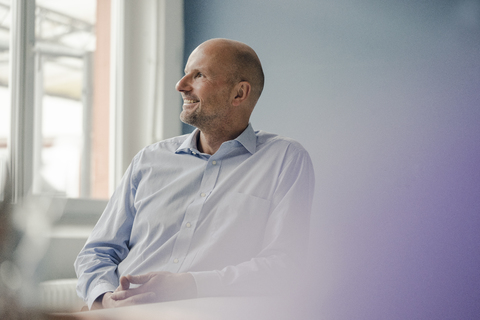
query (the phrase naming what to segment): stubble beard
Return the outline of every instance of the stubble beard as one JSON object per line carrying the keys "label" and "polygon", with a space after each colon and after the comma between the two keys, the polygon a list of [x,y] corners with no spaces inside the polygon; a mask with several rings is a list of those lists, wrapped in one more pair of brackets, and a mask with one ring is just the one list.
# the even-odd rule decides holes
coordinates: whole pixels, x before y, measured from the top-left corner
{"label": "stubble beard", "polygon": [[216,115],[209,115],[202,114],[200,110],[198,109],[197,109],[192,112],[188,114],[184,109],[181,113],[180,116],[180,120],[184,123],[188,124],[202,130],[205,128],[207,128],[212,125],[217,117]]}
{"label": "stubble beard", "polygon": [[[205,132],[207,131],[216,130],[223,125],[225,114],[223,114],[223,108],[219,108],[215,113],[207,112],[201,108],[201,105],[195,109],[190,112],[183,110],[180,115],[180,120],[185,123],[195,127]],[[222,101],[218,100],[211,102],[217,105],[226,105],[229,101]],[[207,105],[208,103],[204,104]]]}

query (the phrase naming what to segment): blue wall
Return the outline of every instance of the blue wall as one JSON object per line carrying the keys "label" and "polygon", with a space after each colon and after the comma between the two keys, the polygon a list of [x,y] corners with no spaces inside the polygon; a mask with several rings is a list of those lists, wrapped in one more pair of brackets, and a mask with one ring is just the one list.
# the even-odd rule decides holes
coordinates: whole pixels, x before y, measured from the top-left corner
{"label": "blue wall", "polygon": [[209,1],[185,0],[186,56],[200,43],[210,38],[223,37],[243,41],[254,48],[262,61],[266,76],[266,88],[251,119],[253,127],[298,139],[309,151],[315,164],[317,185],[312,222],[312,271],[308,297],[302,303],[306,314],[332,319],[474,319],[480,312],[480,3],[474,0],[450,1],[299,0],[295,1],[225,0]]}

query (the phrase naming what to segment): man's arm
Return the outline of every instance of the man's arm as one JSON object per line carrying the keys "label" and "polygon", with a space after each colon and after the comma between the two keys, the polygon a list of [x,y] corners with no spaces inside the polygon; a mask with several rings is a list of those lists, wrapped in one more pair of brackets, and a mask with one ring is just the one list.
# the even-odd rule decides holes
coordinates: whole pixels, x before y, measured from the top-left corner
{"label": "man's arm", "polygon": [[95,300],[105,292],[114,291],[118,285],[118,276],[116,272],[118,264],[128,255],[129,249],[129,239],[135,213],[133,206],[133,202],[135,195],[135,188],[132,180],[133,162],[127,170],[119,186],[110,200],[104,212],[93,230],[84,247],[78,255],[74,265],[78,279],[77,292],[88,304],[91,309]]}

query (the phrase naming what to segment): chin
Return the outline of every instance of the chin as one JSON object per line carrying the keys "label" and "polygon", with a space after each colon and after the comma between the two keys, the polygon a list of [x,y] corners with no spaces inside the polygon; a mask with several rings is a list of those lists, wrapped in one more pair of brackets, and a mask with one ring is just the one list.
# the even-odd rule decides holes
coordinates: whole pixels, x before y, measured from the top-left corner
{"label": "chin", "polygon": [[195,118],[196,118],[195,115],[190,114],[186,114],[185,111],[182,111],[180,115],[180,119],[182,122],[192,126],[196,127],[196,122],[197,122]]}

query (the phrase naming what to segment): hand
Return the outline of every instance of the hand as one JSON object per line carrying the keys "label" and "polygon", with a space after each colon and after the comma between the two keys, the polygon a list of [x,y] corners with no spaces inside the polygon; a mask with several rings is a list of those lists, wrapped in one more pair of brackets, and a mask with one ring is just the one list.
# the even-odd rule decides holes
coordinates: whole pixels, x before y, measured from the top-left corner
{"label": "hand", "polygon": [[[153,272],[136,276],[129,275],[120,277],[120,286],[107,297],[106,304],[115,306],[148,303],[168,301],[195,298],[197,294],[197,290],[194,278],[190,273],[172,273],[163,271],[161,272]],[[140,284],[138,288],[130,289],[130,284]]]}
{"label": "hand", "polygon": [[[127,299],[117,301],[112,298],[113,292],[106,292],[106,293],[98,297],[92,306],[91,310],[103,309],[119,307],[126,306],[141,304],[150,303],[155,302],[155,294],[151,292],[136,295],[131,297]],[[120,287],[116,289],[119,290]]]}

